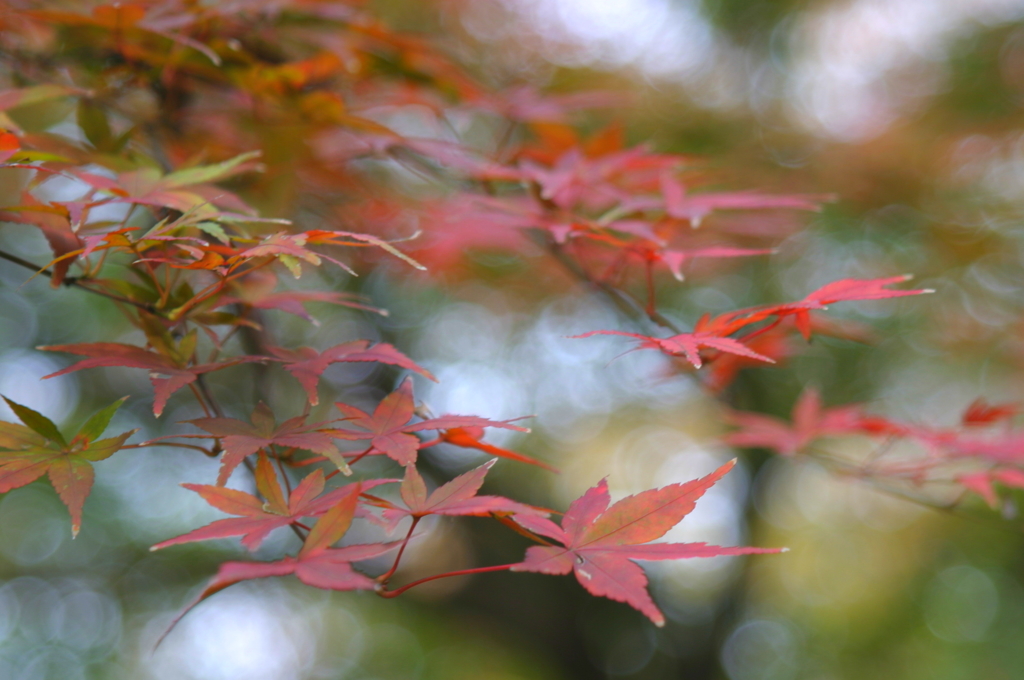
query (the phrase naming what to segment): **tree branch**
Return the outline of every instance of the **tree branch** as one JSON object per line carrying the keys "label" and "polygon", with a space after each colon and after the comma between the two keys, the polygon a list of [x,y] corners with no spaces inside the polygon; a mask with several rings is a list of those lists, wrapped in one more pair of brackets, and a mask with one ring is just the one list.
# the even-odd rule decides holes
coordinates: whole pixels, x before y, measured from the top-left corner
{"label": "tree branch", "polygon": [[[80,279],[73,277],[66,277],[61,282],[62,286],[75,287],[93,294],[101,296],[116,302],[127,304],[156,315],[157,309],[151,304],[138,302],[122,296],[86,286]],[[37,274],[41,274],[52,279],[54,275],[49,269],[42,268],[28,261],[7,252],[0,250],[0,258],[31,270]]]}

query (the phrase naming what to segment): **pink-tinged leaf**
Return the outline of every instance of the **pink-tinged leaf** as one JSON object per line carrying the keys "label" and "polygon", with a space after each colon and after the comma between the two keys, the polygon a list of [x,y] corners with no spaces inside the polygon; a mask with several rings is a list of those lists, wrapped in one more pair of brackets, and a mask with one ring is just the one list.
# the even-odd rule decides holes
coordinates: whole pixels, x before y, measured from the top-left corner
{"label": "pink-tinged leaf", "polygon": [[560,575],[573,571],[581,584],[589,593],[629,604],[650,618],[658,626],[664,625],[664,618],[646,591],[647,579],[643,569],[631,560],[658,560],[779,552],[779,549],[725,548],[703,544],[651,544],[647,543],[661,537],[695,507],[695,503],[713,484],[733,467],[735,461],[730,461],[708,476],[683,484],[675,484],[624,498],[611,506],[606,481],[602,481],[571,504],[563,519],[564,536],[558,536],[556,529],[529,517],[516,518],[520,526],[563,542],[563,546],[535,546],[528,549],[524,561],[512,567],[512,571],[525,571]]}
{"label": "pink-tinged leaf", "polygon": [[408,508],[394,507],[384,510],[383,517],[389,529],[393,529],[402,518],[409,516],[420,518],[429,515],[464,516],[486,516],[493,513],[544,516],[548,513],[535,508],[500,496],[476,496],[488,471],[498,459],[492,459],[486,463],[443,484],[428,495],[424,481],[413,464],[408,466],[401,488],[401,497]]}
{"label": "pink-tinged leaf", "polygon": [[1020,489],[1024,489],[1024,471],[1010,468],[999,470],[994,474],[994,479],[1008,487]]}
{"label": "pink-tinged leaf", "polygon": [[292,523],[292,518],[262,513],[258,516],[221,519],[177,537],[152,545],[150,550],[154,551],[176,545],[200,541],[229,538],[241,535],[241,544],[251,551],[257,550],[267,536],[274,530]]}
{"label": "pink-tinged leaf", "polygon": [[683,184],[669,173],[663,173],[661,177],[661,191],[666,212],[672,217],[690,220],[694,227],[698,226],[705,216],[716,210],[744,210],[787,209],[819,211],[823,201],[831,200],[828,196],[773,195],[747,192],[688,194]]}
{"label": "pink-tinged leaf", "polygon": [[700,354],[700,348],[707,347],[723,352],[774,364],[774,359],[756,352],[737,340],[700,331],[680,334],[667,338],[659,338],[618,331],[600,330],[568,337],[575,338],[586,338],[598,335],[619,335],[633,338],[639,341],[632,351],[643,349],[657,349],[670,356],[682,356],[697,369],[701,368],[703,364]]}
{"label": "pink-tinged leaf", "polygon": [[[33,225],[39,229],[49,245],[55,259],[50,265],[52,273],[50,280],[51,286],[56,287],[62,283],[84,245],[84,240],[75,232],[76,222],[72,222],[70,213],[64,204],[48,204],[42,202],[26,190],[21,197],[21,205],[0,210],[0,220],[17,223]],[[1,137],[7,141],[11,141],[9,137]],[[6,152],[14,154],[13,149]]]}
{"label": "pink-tinged leaf", "polygon": [[379,543],[381,544],[355,545],[337,549],[328,549],[309,554],[301,555],[297,558],[288,556],[277,562],[228,562],[221,565],[218,572],[203,591],[174,619],[157,644],[168,634],[186,614],[202,601],[222,590],[241,581],[295,574],[303,583],[319,588],[343,591],[375,589],[376,582],[352,569],[351,562],[377,557],[395,548],[398,543]]}
{"label": "pink-tinged leaf", "polygon": [[411,419],[415,412],[412,379],[407,377],[396,390],[383,399],[376,409],[373,415],[373,423],[385,431],[392,431],[405,425]]}
{"label": "pink-tinged leaf", "polygon": [[529,430],[515,425],[508,421],[493,421],[476,416],[462,416],[446,415],[410,424],[415,412],[412,380],[410,376],[404,380],[399,387],[382,401],[371,416],[356,407],[336,402],[336,406],[345,416],[345,420],[365,431],[342,428],[330,430],[332,437],[347,440],[370,440],[368,455],[386,455],[404,466],[413,465],[422,442],[412,433],[424,430],[443,430],[458,427],[496,427],[524,432]]}
{"label": "pink-tinged leaf", "polygon": [[[773,554],[781,551],[773,548],[725,547],[702,543],[655,543],[643,545],[623,546],[616,546],[611,549],[615,554],[630,559],[655,561],[681,559],[697,557],[733,556],[752,554]],[[593,548],[593,553],[600,553],[600,548]]]}
{"label": "pink-tinged leaf", "polygon": [[22,458],[8,461],[8,457],[4,451],[4,455],[0,456],[0,493],[5,493],[10,490],[24,486],[32,482],[46,474],[50,461],[46,459],[38,459]]}
{"label": "pink-tinged leaf", "polygon": [[682,270],[683,266],[692,259],[701,258],[724,258],[745,257],[772,254],[777,252],[773,249],[751,249],[724,247],[707,247],[684,250],[669,249],[660,251],[656,255],[669,269],[676,279],[682,281],[684,278]]}
{"label": "pink-tinged leaf", "polygon": [[295,574],[303,583],[317,588],[341,591],[360,590],[372,590],[377,585],[375,581],[352,569],[349,560],[354,559],[367,559],[378,554],[383,554],[387,549],[377,550],[374,555],[368,553],[363,557],[351,557],[351,550],[347,555],[345,547],[337,550],[328,550],[318,553],[314,556],[300,561],[296,567]]}
{"label": "pink-tinged leaf", "polygon": [[89,368],[117,366],[150,370],[150,378],[155,390],[154,415],[160,417],[169,397],[178,390],[194,382],[199,375],[247,362],[264,361],[262,357],[243,356],[216,363],[191,366],[181,366],[164,355],[135,346],[119,343],[98,342],[67,345],[39,346],[40,350],[65,352],[89,357],[61,370],[45,376],[44,379],[60,376],[72,372]]}
{"label": "pink-tinged leaf", "polygon": [[404,502],[410,509],[423,507],[427,503],[428,495],[425,482],[414,465],[408,465],[406,469],[404,477],[400,487],[400,494]]}
{"label": "pink-tinged leaf", "polygon": [[735,446],[770,448],[783,455],[794,455],[816,439],[822,437],[864,432],[867,419],[858,405],[822,409],[819,394],[812,388],[808,388],[801,395],[794,407],[792,414],[793,422],[792,426],[777,418],[756,413],[738,412],[727,414],[726,419],[741,429],[724,437],[723,441]]}
{"label": "pink-tinged leaf", "polygon": [[874,279],[845,279],[832,282],[816,290],[805,297],[804,302],[825,306],[837,302],[843,301],[884,299],[929,293],[935,292],[931,289],[905,290],[890,290],[887,286],[905,282],[911,279],[911,274],[893,277]]}
{"label": "pink-tinged leaf", "polygon": [[[460,475],[435,489],[428,498],[424,497],[417,507],[410,505],[410,509],[414,511],[429,510],[443,507],[455,502],[474,498],[484,482],[487,473],[498,460],[492,459],[466,473]],[[419,476],[414,467],[410,467],[407,471]]]}
{"label": "pink-tinged leaf", "polygon": [[361,488],[358,482],[347,487],[348,492],[331,508],[320,517],[307,536],[302,548],[299,554],[300,558],[311,556],[324,551],[337,541],[341,539],[348,530],[354,518]]}
{"label": "pink-tinged leaf", "polygon": [[[251,551],[255,551],[272,531],[296,522],[303,518],[323,515],[344,501],[348,502],[355,489],[355,485],[347,485],[322,495],[324,484],[323,471],[316,470],[300,482],[290,496],[287,510],[281,513],[271,506],[267,506],[256,496],[237,490],[208,485],[182,484],[185,488],[199,493],[207,503],[220,510],[239,516],[215,521],[208,525],[152,546],[151,550],[197,541],[241,536],[242,545]],[[384,483],[390,483],[398,480],[369,480],[361,484],[362,491]],[[363,509],[359,508],[357,512],[357,517]]]}
{"label": "pink-tinged leaf", "polygon": [[[330,491],[308,502],[302,509],[301,514],[310,517],[319,517],[336,505],[351,492],[352,485],[350,484]],[[375,487],[386,484],[397,483],[402,480],[384,478],[359,481],[363,494]],[[360,517],[361,506],[357,511],[356,516]]]}
{"label": "pink-tinged leaf", "polygon": [[993,486],[992,473],[986,472],[958,476],[955,480],[967,489],[976,493],[984,499],[991,508],[996,508],[998,503],[998,497]]}
{"label": "pink-tinged leaf", "polygon": [[526,514],[521,514],[514,517],[514,522],[524,529],[538,535],[552,538],[564,544],[568,543],[569,539],[566,534],[560,526],[549,519],[538,515]]}
{"label": "pink-tinged leaf", "polygon": [[1014,468],[1005,468],[959,476],[956,481],[966,488],[982,496],[991,508],[995,508],[998,504],[998,496],[994,488],[994,483],[999,483],[1009,488],[1024,489],[1024,471]]}
{"label": "pink-tinged leaf", "polygon": [[603,478],[597,485],[587,490],[582,496],[571,503],[562,520],[562,527],[571,541],[568,545],[575,545],[579,543],[583,535],[592,523],[608,508],[610,501],[610,495],[608,491],[607,479]]}
{"label": "pink-tinged leaf", "polygon": [[658,627],[664,626],[664,616],[656,606],[647,591],[648,581],[643,568],[628,559],[612,554],[588,551],[586,556],[578,556],[573,565],[577,579],[588,592],[630,605],[645,615]]}
{"label": "pink-tinged leaf", "polygon": [[348,468],[342,455],[335,446],[331,436],[323,431],[323,423],[306,424],[304,416],[292,418],[278,426],[269,408],[262,402],[256,406],[250,418],[251,424],[233,418],[203,418],[186,421],[208,432],[212,437],[220,439],[224,452],[217,483],[222,486],[241,462],[250,455],[273,445],[309,450],[325,456],[345,472]]}
{"label": "pink-tinged leaf", "polygon": [[527,571],[555,575],[566,575],[572,571],[575,557],[572,551],[558,546],[532,546],[527,549],[525,558],[522,564],[512,569],[516,571]]}
{"label": "pink-tinged leaf", "polygon": [[708,476],[682,484],[674,484],[658,489],[653,489],[622,499],[603,512],[599,518],[587,523],[573,545],[592,547],[646,543],[660,538],[694,509],[696,502],[712,485],[734,467],[733,459]]}
{"label": "pink-tinged leaf", "polygon": [[868,280],[845,279],[826,284],[799,301],[739,310],[722,314],[714,318],[703,317],[696,326],[696,330],[724,337],[732,334],[747,326],[761,322],[773,317],[780,319],[792,316],[802,335],[809,340],[815,324],[810,312],[824,309],[832,303],[845,301],[886,299],[935,292],[930,289],[906,290],[892,290],[885,287],[910,280],[910,275]]}
{"label": "pink-tinged leaf", "polygon": [[294,515],[322,493],[325,486],[325,477],[322,470],[317,469],[303,479],[295,488],[290,495],[288,505],[289,514]]}
{"label": "pink-tinged leaf", "polygon": [[793,455],[806,444],[802,435],[794,430],[790,425],[781,419],[756,413],[737,412],[726,415],[727,421],[741,429],[723,437],[723,441],[732,446],[752,448],[759,447],[772,449],[783,455]]}

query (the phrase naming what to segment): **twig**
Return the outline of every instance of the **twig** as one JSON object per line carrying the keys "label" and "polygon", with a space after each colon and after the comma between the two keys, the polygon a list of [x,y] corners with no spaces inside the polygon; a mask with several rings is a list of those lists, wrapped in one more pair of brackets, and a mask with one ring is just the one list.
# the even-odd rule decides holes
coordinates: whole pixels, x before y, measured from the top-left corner
{"label": "twig", "polygon": [[574,277],[601,292],[621,311],[627,316],[636,320],[645,319],[678,335],[685,332],[673,322],[655,310],[646,308],[626,292],[616,287],[602,281],[594,279],[586,272],[566,253],[562,247],[547,234],[540,230],[533,230],[534,238]]}
{"label": "twig", "polygon": [[[80,279],[73,277],[66,277],[60,283],[65,286],[77,288],[106,298],[116,302],[127,304],[156,315],[157,309],[151,304],[138,302],[122,296],[86,286]],[[37,274],[41,274],[49,278],[53,278],[54,274],[51,270],[40,267],[28,261],[4,251],[0,250],[0,258],[31,270]]]}

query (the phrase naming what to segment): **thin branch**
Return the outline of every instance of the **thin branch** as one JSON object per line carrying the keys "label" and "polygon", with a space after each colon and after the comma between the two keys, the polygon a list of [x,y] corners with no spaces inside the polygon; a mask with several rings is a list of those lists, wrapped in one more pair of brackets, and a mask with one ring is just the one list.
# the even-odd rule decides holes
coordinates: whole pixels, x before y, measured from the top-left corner
{"label": "thin branch", "polygon": [[122,446],[120,450],[130,449],[145,448],[159,446],[191,449],[203,452],[206,455],[212,457],[216,455],[209,450],[203,447],[195,445],[172,442],[144,442],[137,444],[133,444]]}
{"label": "thin branch", "polygon": [[535,239],[575,278],[601,292],[626,316],[635,320],[645,319],[678,335],[685,332],[673,322],[655,310],[648,310],[628,293],[607,283],[593,278],[579,266],[577,262],[566,253],[564,249],[547,234],[538,230],[534,230]]}
{"label": "thin branch", "polygon": [[[138,302],[125,297],[87,286],[80,279],[73,277],[66,277],[60,282],[63,286],[74,287],[111,300],[117,302],[127,304],[151,313],[157,313],[156,308],[151,304]],[[41,274],[49,278],[53,278],[54,274],[51,270],[43,268],[10,253],[0,250],[0,258],[31,270],[37,274]]]}

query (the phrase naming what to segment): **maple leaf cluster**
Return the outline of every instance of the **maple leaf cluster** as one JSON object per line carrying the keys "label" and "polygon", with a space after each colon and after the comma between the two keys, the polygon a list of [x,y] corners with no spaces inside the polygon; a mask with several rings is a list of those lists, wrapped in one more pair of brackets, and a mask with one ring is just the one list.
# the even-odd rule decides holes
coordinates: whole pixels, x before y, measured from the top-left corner
{"label": "maple leaf cluster", "polygon": [[[571,503],[559,524],[548,509],[480,491],[497,458],[555,470],[539,458],[484,442],[487,428],[527,432],[517,421],[432,413],[416,400],[410,375],[376,403],[321,402],[324,372],[337,363],[374,363],[434,380],[433,374],[389,342],[333,337],[329,346],[281,346],[272,338],[273,310],[315,322],[311,303],[346,307],[354,314],[386,314],[349,283],[377,266],[458,275],[467,252],[480,248],[547,254],[543,264],[602,294],[635,324],[631,330],[591,330],[575,337],[618,336],[657,351],[719,393],[746,367],[780,362],[796,351],[795,335],[858,335],[850,325],[829,320],[821,313],[836,302],[893,299],[929,291],[892,288],[909,277],[835,280],[798,300],[705,316],[684,331],[662,314],[660,290],[692,275],[692,262],[768,256],[796,226],[791,219],[762,223],[757,216],[818,210],[827,196],[722,190],[688,158],[626,143],[623,127],[614,124],[584,139],[573,125],[577,112],[611,106],[617,98],[606,91],[550,94],[525,86],[492,91],[428,40],[389,29],[359,2],[196,3],[113,3],[71,12],[29,2],[7,11],[0,26],[0,48],[20,63],[19,78],[0,92],[0,171],[19,178],[19,203],[0,208],[3,229],[37,229],[53,251],[50,263],[34,263],[0,250],[5,266],[20,266],[61,286],[98,296],[121,312],[136,334],[39,347],[80,358],[47,378],[89,369],[118,367],[145,371],[152,385],[152,414],[160,418],[173,400],[190,400],[205,416],[184,421],[176,432],[129,445],[132,432],[99,439],[123,399],[94,415],[69,441],[47,417],[8,400],[20,423],[0,423],[0,494],[47,476],[71,515],[72,532],[78,534],[95,464],[121,451],[173,445],[220,460],[214,483],[182,485],[228,516],[152,547],[237,537],[252,552],[279,528],[296,534],[296,547],[273,561],[225,561],[195,603],[239,581],[291,574],[307,585],[330,590],[370,590],[389,598],[432,579],[495,570],[575,576],[589,593],[627,603],[661,626],[665,619],[648,593],[643,561],[773,552],[779,549],[657,543],[734,464],[695,481],[648,490],[612,503],[605,480]],[[936,460],[983,460],[991,467],[956,479],[993,501],[992,483],[1024,486],[1024,474],[1011,434],[976,436],[903,425],[866,415],[859,408],[823,409],[816,393],[807,392],[795,409],[793,426],[760,414],[733,414],[733,445],[767,447],[789,457],[804,453],[820,437],[855,434],[920,440]],[[430,516],[491,518],[534,542],[520,562],[430,575],[395,588],[392,580],[421,520]],[[240,372],[284,371],[302,390],[288,417],[281,417],[258,386],[248,420],[230,416],[208,384],[228,384]],[[501,118],[510,130],[489,153],[452,135],[413,137],[386,125],[395,111],[428,114],[441,128],[451,114]],[[418,468],[422,452],[441,445],[471,449],[493,457],[483,465],[435,486]],[[81,135],[72,138],[32,124],[35,106],[71,105]],[[429,178],[445,187],[440,196],[415,202],[389,173]],[[299,289],[297,281],[327,264],[350,290]],[[964,419],[968,431],[1012,418],[1014,408],[977,406]],[[376,528],[380,541],[352,544],[350,530],[356,520]],[[57,198],[43,186],[54,177],[70,183],[77,196]],[[391,476],[354,478],[375,455]],[[394,552],[391,567],[375,576],[372,562]]]}
{"label": "maple leaf cluster", "polygon": [[[1021,410],[1019,404],[1009,403],[992,405],[980,398],[969,404],[954,427],[942,427],[905,422],[870,413],[859,404],[824,409],[817,389],[809,388],[802,393],[793,408],[790,422],[762,414],[736,411],[727,414],[726,419],[737,428],[722,439],[733,446],[768,449],[784,456],[804,456],[822,461],[827,465],[841,465],[841,473],[866,479],[901,480],[917,488],[933,485],[954,486],[981,496],[990,506],[996,507],[1000,500],[997,488],[1024,489],[1024,436],[1013,422]],[[849,437],[867,438],[873,443],[868,462],[837,460],[828,441]]]}

